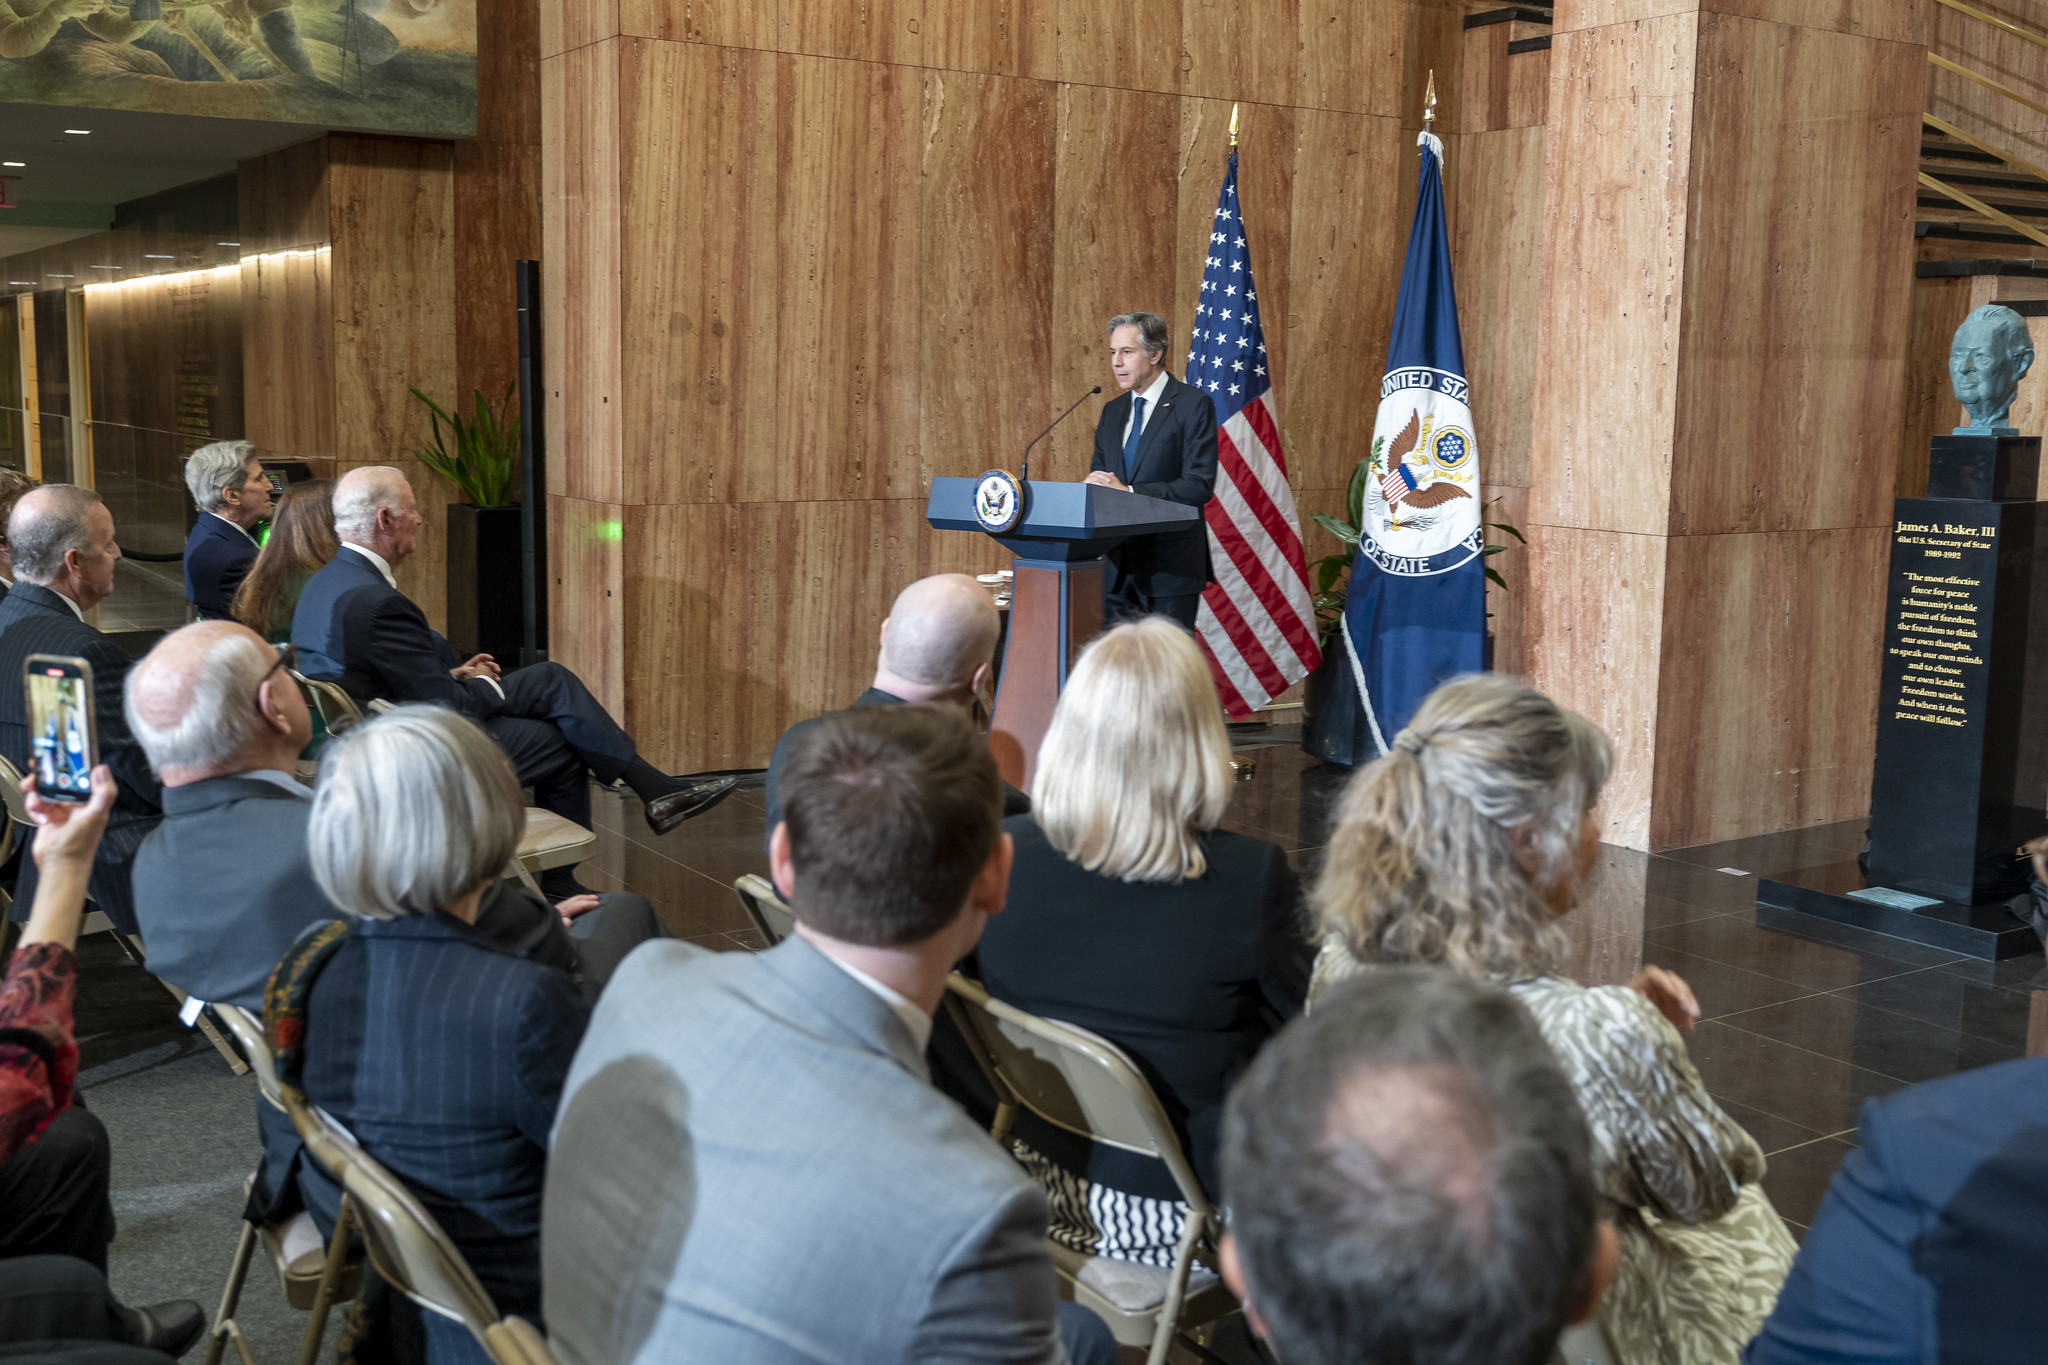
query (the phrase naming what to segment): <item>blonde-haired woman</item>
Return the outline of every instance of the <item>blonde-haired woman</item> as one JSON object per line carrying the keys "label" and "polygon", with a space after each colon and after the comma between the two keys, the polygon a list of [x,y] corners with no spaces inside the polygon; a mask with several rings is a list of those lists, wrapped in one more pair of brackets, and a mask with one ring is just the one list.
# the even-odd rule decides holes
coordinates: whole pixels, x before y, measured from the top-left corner
{"label": "blonde-haired woman", "polygon": [[[1162,616],[1115,627],[1087,648],[1072,673],[1040,750],[1032,794],[1034,812],[1004,822],[1016,845],[1007,908],[988,922],[977,954],[982,978],[993,995],[1021,1008],[1099,1032],[1129,1053],[1152,1082],[1208,1192],[1218,1193],[1215,1166],[1222,1107],[1229,1087],[1280,1018],[1300,1011],[1309,960],[1301,923],[1299,883],[1282,850],[1266,841],[1219,829],[1230,795],[1229,745],[1214,684],[1193,637]],[[1047,1190],[1053,1207],[1052,1236],[1077,1251],[1169,1265],[1186,1211],[1162,1162],[1090,1144],[1027,1118],[1017,1126],[1019,1156]]]}
{"label": "blonde-haired woman", "polygon": [[1558,974],[1562,938],[1555,921],[1572,908],[1598,842],[1591,812],[1612,766],[1612,745],[1592,723],[1506,677],[1474,674],[1447,682],[1428,697],[1387,755],[1360,771],[1344,794],[1312,901],[1327,939],[1316,963],[1311,999],[1333,981],[1381,964],[1433,963],[1504,984],[1532,1013],[1574,1084],[1596,1140],[1596,1174],[1623,1248],[1620,1274],[1599,1308],[1601,1323],[1621,1365],[1733,1365],[1772,1307],[1795,1252],[1794,1242],[1759,1183],[1766,1167],[1760,1147],[1707,1093],[1679,1034],[1697,1021],[1698,1009],[1683,980],[1652,966],[1625,986],[1583,987]]}

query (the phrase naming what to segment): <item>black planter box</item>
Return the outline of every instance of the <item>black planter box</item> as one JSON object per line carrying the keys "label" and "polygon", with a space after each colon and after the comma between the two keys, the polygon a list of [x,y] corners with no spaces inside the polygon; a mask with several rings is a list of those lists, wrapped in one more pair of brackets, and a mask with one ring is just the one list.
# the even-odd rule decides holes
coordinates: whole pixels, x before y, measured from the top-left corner
{"label": "black planter box", "polygon": [[517,503],[487,508],[458,502],[449,506],[447,547],[448,639],[459,662],[477,653],[489,653],[507,670],[518,665],[523,627],[521,596],[521,510]]}

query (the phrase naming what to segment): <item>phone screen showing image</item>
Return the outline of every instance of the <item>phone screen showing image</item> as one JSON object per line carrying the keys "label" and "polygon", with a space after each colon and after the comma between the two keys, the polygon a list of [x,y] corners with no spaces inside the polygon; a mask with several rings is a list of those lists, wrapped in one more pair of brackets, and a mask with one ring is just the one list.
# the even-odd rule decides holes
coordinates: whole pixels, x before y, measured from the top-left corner
{"label": "phone screen showing image", "polygon": [[84,660],[35,655],[25,666],[32,771],[38,794],[48,800],[83,802],[90,798],[92,768],[97,764],[91,671]]}

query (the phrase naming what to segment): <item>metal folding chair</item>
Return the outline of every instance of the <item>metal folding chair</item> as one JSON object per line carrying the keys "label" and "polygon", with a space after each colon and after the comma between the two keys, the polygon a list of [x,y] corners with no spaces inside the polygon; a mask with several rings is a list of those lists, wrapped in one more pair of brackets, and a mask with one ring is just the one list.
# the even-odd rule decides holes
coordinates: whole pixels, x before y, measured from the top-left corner
{"label": "metal folding chair", "polygon": [[1164,1162],[1190,1211],[1170,1269],[1081,1253],[1050,1241],[1061,1290],[1105,1319],[1120,1345],[1148,1347],[1148,1365],[1163,1365],[1175,1336],[1233,1311],[1238,1306],[1214,1269],[1214,1247],[1221,1230],[1217,1212],[1194,1172],[1155,1093],[1133,1063],[1113,1044],[1088,1030],[1034,1016],[991,997],[980,984],[955,973],[948,980],[947,1006],[1001,1100],[991,1134],[1006,1147],[1020,1107],[1046,1122],[1099,1143],[1154,1157]]}
{"label": "metal folding chair", "polygon": [[763,936],[771,947],[794,933],[795,922],[792,910],[780,897],[768,879],[755,874],[743,874],[734,882],[734,890],[752,924]]}
{"label": "metal folding chair", "polygon": [[[25,795],[19,790],[24,774],[9,760],[0,756],[0,786],[11,831],[10,838],[32,839],[35,825],[27,809]],[[195,1012],[187,1010],[188,995],[176,987],[158,980],[177,1002],[188,1027],[196,1027],[227,1063],[235,1075],[243,1074],[250,1068],[220,1034],[202,1008]],[[146,971],[146,947],[139,935],[130,935],[117,930],[103,912],[95,910],[85,916],[80,929],[81,936],[99,932],[108,932],[131,961]]]}
{"label": "metal folding chair", "polygon": [[539,1332],[521,1318],[502,1318],[456,1247],[408,1188],[364,1151],[341,1125],[294,1090],[284,1089],[281,1097],[312,1158],[341,1184],[354,1203],[370,1262],[386,1283],[428,1311],[464,1325],[499,1365],[552,1365],[553,1358]]}
{"label": "metal folding chair", "polygon": [[[269,1256],[292,1307],[310,1313],[299,1356],[299,1365],[315,1365],[332,1308],[361,1293],[363,1258],[359,1251],[352,1254],[349,1241],[358,1221],[352,1197],[344,1194],[336,1227],[320,1254],[304,1253],[295,1258],[286,1255],[287,1229],[300,1218],[311,1225],[311,1214],[302,1211],[282,1225],[260,1225],[246,1217],[209,1340],[206,1365],[219,1365],[229,1341],[235,1345],[244,1365],[256,1365],[235,1316],[257,1244],[261,1243]],[[268,1043],[260,1022],[238,1006],[217,1004],[214,1009],[248,1057],[264,1100],[282,1112],[287,1112]]]}

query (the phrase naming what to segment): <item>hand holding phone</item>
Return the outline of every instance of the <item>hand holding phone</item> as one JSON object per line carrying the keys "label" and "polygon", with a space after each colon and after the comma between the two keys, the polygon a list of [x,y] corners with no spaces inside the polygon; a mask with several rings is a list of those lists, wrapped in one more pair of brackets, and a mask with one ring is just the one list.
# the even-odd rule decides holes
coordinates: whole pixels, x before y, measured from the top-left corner
{"label": "hand holding phone", "polygon": [[98,763],[93,673],[90,664],[81,657],[32,655],[24,663],[31,772],[35,793],[47,802],[86,803],[92,795],[92,774]]}

